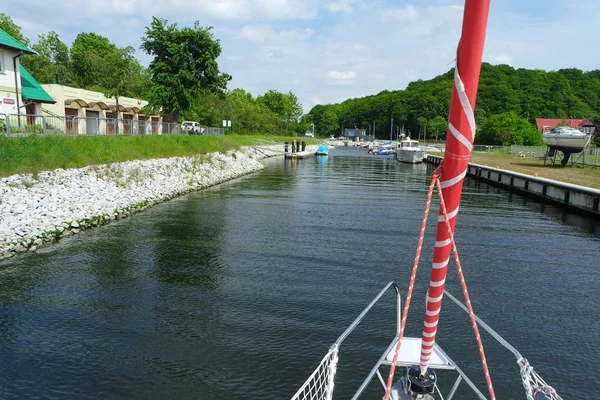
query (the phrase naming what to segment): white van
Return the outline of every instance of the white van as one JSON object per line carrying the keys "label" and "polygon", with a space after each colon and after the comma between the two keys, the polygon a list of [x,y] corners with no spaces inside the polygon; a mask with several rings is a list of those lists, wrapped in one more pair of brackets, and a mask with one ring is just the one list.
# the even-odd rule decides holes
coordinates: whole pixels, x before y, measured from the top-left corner
{"label": "white van", "polygon": [[181,127],[182,131],[189,134],[201,134],[203,130],[199,123],[194,121],[186,121],[182,122]]}

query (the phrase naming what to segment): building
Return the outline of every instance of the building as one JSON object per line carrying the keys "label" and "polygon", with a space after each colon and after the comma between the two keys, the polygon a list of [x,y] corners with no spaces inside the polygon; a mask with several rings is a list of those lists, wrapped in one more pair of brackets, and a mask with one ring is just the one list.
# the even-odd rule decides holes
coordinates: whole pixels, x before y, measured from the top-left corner
{"label": "building", "polygon": [[374,139],[373,135],[367,135],[365,129],[361,129],[356,128],[352,129],[344,129],[344,137],[345,137],[350,140],[355,141],[373,141]]}
{"label": "building", "polygon": [[163,134],[162,119],[160,115],[148,115],[142,112],[142,108],[148,103],[143,100],[124,97],[120,97],[118,107],[115,99],[105,97],[102,93],[54,84],[40,85],[26,69],[20,65],[19,58],[23,55],[33,55],[37,54],[0,28],[0,118],[8,125],[21,131],[23,127],[33,126],[46,133],[89,134]]}
{"label": "building", "polygon": [[[19,58],[24,55],[34,55],[36,53],[24,45],[0,28],[0,119],[5,119],[9,116],[19,114],[41,114],[42,110],[42,104],[51,104],[55,103],[54,99],[48,94],[20,63]],[[31,124],[35,121],[29,121]]]}
{"label": "building", "polygon": [[588,134],[594,134],[597,129],[597,125],[588,119],[563,119],[557,118],[551,119],[538,118],[536,121],[537,128],[543,133],[549,131],[557,126],[561,125],[565,125],[574,128],[576,128],[582,132]]}
{"label": "building", "polygon": [[54,84],[43,84],[42,87],[56,100],[55,104],[43,106],[43,116],[52,117],[65,117],[65,127],[66,133],[77,134],[114,134],[118,132],[126,134],[162,134],[162,117],[157,114],[146,114],[141,110],[149,103],[145,100],[126,97],[119,97],[118,106],[115,98],[107,97],[98,92]]}

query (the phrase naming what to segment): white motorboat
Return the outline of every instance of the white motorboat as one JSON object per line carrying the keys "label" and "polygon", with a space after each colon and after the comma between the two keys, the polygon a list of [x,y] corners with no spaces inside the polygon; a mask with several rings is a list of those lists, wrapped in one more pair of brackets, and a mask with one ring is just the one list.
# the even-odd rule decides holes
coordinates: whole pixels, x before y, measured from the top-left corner
{"label": "white motorboat", "polygon": [[423,150],[419,147],[419,142],[415,140],[411,140],[410,138],[406,138],[399,143],[397,150],[397,158],[399,162],[408,163],[414,164],[423,162],[425,154]]}

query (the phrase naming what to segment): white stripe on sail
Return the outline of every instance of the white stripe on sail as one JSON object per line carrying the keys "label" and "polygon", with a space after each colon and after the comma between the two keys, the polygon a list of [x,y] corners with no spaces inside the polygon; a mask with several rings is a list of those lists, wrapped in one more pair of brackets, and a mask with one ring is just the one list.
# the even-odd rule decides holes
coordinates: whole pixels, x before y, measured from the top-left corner
{"label": "white stripe on sail", "polygon": [[427,301],[432,303],[436,303],[442,300],[443,296],[443,293],[441,296],[433,298],[429,297],[427,297]]}
{"label": "white stripe on sail", "polygon": [[450,238],[442,241],[436,241],[435,243],[435,247],[444,247],[450,244],[451,242]]}
{"label": "white stripe on sail", "polygon": [[424,322],[424,326],[428,328],[436,327],[438,323],[438,321],[436,321],[432,323],[426,322]]}
{"label": "white stripe on sail", "polygon": [[449,123],[449,129],[456,139],[467,148],[471,151],[472,151],[473,146],[472,145],[466,137],[456,129],[452,123]]}
{"label": "white stripe on sail", "polygon": [[[458,206],[455,210],[451,211],[447,211],[448,217],[449,221],[450,220],[455,217],[458,214],[459,208]],[[438,215],[438,222],[441,223],[445,222],[445,219],[443,215]]]}
{"label": "white stripe on sail", "polygon": [[430,286],[433,287],[439,287],[443,285],[444,285],[445,281],[445,277],[443,280],[439,281],[430,281]]}
{"label": "white stripe on sail", "polygon": [[467,167],[462,173],[455,177],[440,183],[440,186],[444,189],[452,186],[463,180],[466,175],[467,171]]}
{"label": "white stripe on sail", "polygon": [[458,67],[456,65],[455,69],[454,82],[457,93],[464,112],[467,119],[468,120],[473,138],[475,137],[476,131],[476,125],[474,116],[474,112],[468,99],[466,92],[465,87],[461,79],[458,71]]}
{"label": "white stripe on sail", "polygon": [[440,310],[439,306],[438,309],[433,311],[427,310],[426,311],[426,315],[431,316],[435,316],[439,314]]}

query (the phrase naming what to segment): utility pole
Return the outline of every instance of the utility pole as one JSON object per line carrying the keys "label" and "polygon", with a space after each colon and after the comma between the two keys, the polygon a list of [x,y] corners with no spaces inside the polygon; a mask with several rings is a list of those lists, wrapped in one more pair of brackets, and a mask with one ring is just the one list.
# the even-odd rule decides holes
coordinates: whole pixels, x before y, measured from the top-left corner
{"label": "utility pole", "polygon": [[373,141],[375,141],[376,137],[375,125],[375,121],[373,121]]}
{"label": "utility pole", "polygon": [[392,137],[393,135],[393,117],[391,117],[390,130],[390,141],[394,140],[393,139]]}

